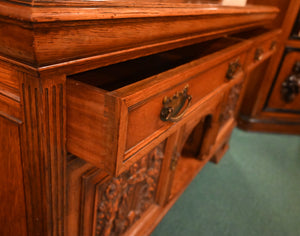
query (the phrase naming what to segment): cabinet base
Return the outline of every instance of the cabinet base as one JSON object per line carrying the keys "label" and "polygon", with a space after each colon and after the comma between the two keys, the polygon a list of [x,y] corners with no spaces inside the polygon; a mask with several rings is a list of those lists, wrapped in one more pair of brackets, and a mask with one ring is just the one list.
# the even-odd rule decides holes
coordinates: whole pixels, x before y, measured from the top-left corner
{"label": "cabinet base", "polygon": [[245,117],[244,116],[238,118],[238,123],[237,127],[243,130],[250,131],[258,131],[275,133],[290,134],[300,134],[300,123],[294,122],[275,121],[273,120],[261,119]]}

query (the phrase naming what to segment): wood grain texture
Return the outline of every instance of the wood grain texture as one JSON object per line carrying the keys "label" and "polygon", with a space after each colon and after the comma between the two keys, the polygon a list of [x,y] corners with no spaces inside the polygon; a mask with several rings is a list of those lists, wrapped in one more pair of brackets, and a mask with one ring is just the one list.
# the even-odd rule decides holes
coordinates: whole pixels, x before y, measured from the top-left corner
{"label": "wood grain texture", "polygon": [[[0,9],[0,14],[15,19],[20,19],[31,22],[40,22],[88,20],[124,18],[145,18],[154,17],[177,16],[202,15],[213,14],[213,15],[230,14],[232,15],[237,14],[272,14],[279,11],[276,7],[253,6],[239,7],[228,7],[220,5],[210,4],[206,4],[202,2],[176,1],[158,1],[153,0],[149,1],[86,1],[79,0],[75,1],[35,1],[24,1],[20,0],[14,1],[9,0],[1,4]],[[23,5],[17,3],[23,3]]]}
{"label": "wood grain texture", "polygon": [[[158,179],[160,174],[161,160],[163,157],[163,153],[161,147],[157,147],[145,157],[133,165],[128,172],[125,172],[117,178],[112,179],[106,183],[99,185],[97,191],[95,209],[95,218],[94,235],[98,236],[103,235],[122,235],[136,220],[140,218],[145,211],[154,203]],[[107,215],[111,215],[109,219],[107,219]]]}
{"label": "wood grain texture", "polygon": [[[163,97],[171,96],[182,90],[184,86],[189,85],[189,93],[192,97],[192,106],[227,82],[225,76],[230,63],[239,59],[242,66],[246,56],[245,52],[250,46],[250,42],[240,42],[236,40],[225,38],[205,44],[206,48],[202,50],[202,44],[198,45],[195,60],[185,61],[184,56],[194,59],[192,50],[188,47],[180,50],[151,56],[148,60],[135,60],[125,64],[120,64],[93,71],[70,76],[67,82],[67,145],[68,151],[101,168],[112,174],[118,174],[129,154],[137,152],[145,145],[153,140],[172,126],[172,122],[164,122],[160,119]],[[152,65],[158,64],[153,60],[158,60],[159,69],[162,65],[174,63],[171,59],[179,57],[182,63],[175,62],[176,68],[168,67],[162,72]],[[235,74],[235,79],[243,75],[241,70]],[[124,84],[124,78],[128,78],[130,85]],[[154,75],[144,79],[149,74]],[[110,88],[115,90],[109,92]],[[182,51],[186,54],[181,55]]]}
{"label": "wood grain texture", "polygon": [[264,132],[277,133],[298,134],[300,133],[300,125],[299,118],[295,119],[297,120],[291,121],[291,117],[289,115],[289,120],[287,120],[286,116],[284,117],[280,117],[280,114],[276,116],[275,117],[273,112],[269,118],[269,120],[267,117],[266,119],[264,115],[260,116],[263,118],[242,117],[238,121],[238,127],[244,130],[251,131],[257,131]]}
{"label": "wood grain texture", "polygon": [[65,91],[63,78],[56,81],[49,79],[41,80],[22,73],[21,96],[21,102],[23,110],[24,122],[21,129],[21,145],[23,161],[24,179],[26,198],[26,204],[28,227],[28,231],[29,235],[63,235],[65,227],[64,217],[65,213],[65,164],[66,160],[65,145]]}
{"label": "wood grain texture", "polygon": [[161,164],[164,154],[164,142],[145,155],[137,162],[132,165],[129,169],[117,177],[111,177],[105,171],[95,168],[91,165],[77,158],[68,163],[68,181],[70,181],[68,188],[71,194],[68,195],[68,217],[70,220],[68,226],[68,235],[121,235],[138,220],[151,205],[155,204],[155,197],[157,189],[157,185],[160,174]]}
{"label": "wood grain texture", "polygon": [[124,142],[124,140],[119,140],[122,134],[122,130],[124,126],[120,127],[121,112],[120,99],[106,95],[106,91],[78,82],[70,80],[67,81],[67,90],[68,94],[67,99],[67,113],[68,117],[67,124],[67,147],[68,151],[92,163],[99,168],[105,169],[109,174],[115,174],[119,167],[118,157],[125,152],[118,154],[118,149],[122,145],[118,143]]}
{"label": "wood grain texture", "polygon": [[[220,109],[230,100],[232,110],[237,99],[226,100],[224,95],[244,78],[246,54],[254,41],[220,37],[227,34],[266,24],[276,16],[278,9],[271,7],[226,7],[214,4],[204,4],[182,0],[168,1],[127,1],[9,0],[0,2],[0,141],[14,150],[1,149],[0,154],[7,152],[13,158],[0,160],[5,168],[1,174],[0,186],[9,191],[14,191],[18,197],[9,199],[11,207],[19,210],[8,217],[9,221],[18,223],[20,227],[1,224],[0,230],[18,235],[27,234],[31,236],[120,235],[148,235],[197,173],[216,152],[221,153],[235,124],[232,113],[220,130]],[[163,123],[159,117],[163,96],[173,96],[188,83],[193,97],[192,104],[178,123]],[[229,81],[226,75],[229,65],[239,60],[242,68]],[[194,158],[177,158],[191,134],[188,147],[194,154]],[[160,70],[152,68],[156,61],[160,66],[163,60],[166,65]],[[174,48],[184,53],[180,55],[167,53]],[[4,206],[4,213],[0,212],[0,217],[4,218],[10,207]],[[114,65],[113,74],[108,73],[107,67]],[[180,63],[169,60],[179,56]],[[140,62],[130,67],[134,58]],[[6,199],[10,193],[0,193]],[[116,64],[127,61],[123,67]],[[164,59],[157,61],[157,54]],[[189,50],[185,46],[197,46]],[[17,177],[14,181],[11,177],[12,173]],[[4,134],[10,131],[8,139]],[[196,58],[195,51],[200,54]]]}
{"label": "wood grain texture", "polygon": [[[248,130],[258,130],[272,132],[272,127],[274,127],[273,132],[290,133],[299,133],[299,129],[297,119],[299,120],[298,109],[298,102],[291,104],[285,104],[281,99],[280,86],[284,79],[284,75],[282,73],[288,74],[288,69],[287,64],[292,63],[288,58],[286,64],[284,61],[284,54],[287,46],[291,46],[299,49],[299,44],[293,40],[289,40],[290,34],[292,29],[300,7],[300,2],[296,0],[287,1],[279,0],[273,1],[266,0],[258,2],[262,4],[277,6],[282,9],[280,16],[276,21],[271,24],[274,26],[281,26],[282,33],[279,38],[274,56],[270,58],[268,64],[264,62],[265,65],[260,65],[256,68],[251,69],[248,74],[248,78],[260,78],[260,82],[254,79],[253,82],[247,81],[248,87],[249,89],[254,88],[252,95],[246,91],[247,96],[250,98],[246,103],[243,103],[241,113],[241,119],[238,123],[241,128]],[[258,1],[254,0],[250,1],[257,3]],[[278,77],[280,72],[281,74],[281,78]],[[284,66],[284,68],[279,67]]]}
{"label": "wood grain texture", "polygon": [[277,0],[248,0],[247,3],[247,4],[260,5],[279,7],[280,11],[277,16],[272,23],[272,26],[275,28],[281,28],[282,25],[288,8],[291,1]]}
{"label": "wood grain texture", "polygon": [[16,122],[17,123],[21,124],[22,122],[22,118],[21,105],[20,103],[5,96],[0,93],[0,115]]}
{"label": "wood grain texture", "polygon": [[[157,43],[172,44],[173,40],[178,40],[177,45],[192,37],[196,40],[209,36],[228,32],[237,29],[263,24],[276,16],[277,8],[252,7],[234,8],[198,4],[183,6],[178,8],[170,7],[161,8],[153,7],[131,6],[123,7],[118,6],[101,8],[101,2],[97,4],[91,2],[92,6],[80,6],[80,5],[56,8],[52,6],[32,6],[20,5],[7,2],[0,2],[0,16],[5,17],[0,22],[2,32],[0,53],[35,67],[43,67],[59,63],[112,53],[122,54],[122,50],[130,49],[132,51],[140,50],[140,47],[156,47]],[[18,36],[22,34],[22,41]]]}
{"label": "wood grain texture", "polygon": [[20,85],[15,68],[10,64],[0,61],[0,94],[4,95],[5,96],[18,102],[20,102],[20,93],[19,89]]}
{"label": "wood grain texture", "polygon": [[22,162],[20,148],[20,124],[14,122],[14,120],[9,120],[0,116],[0,141],[1,145],[0,154],[0,194],[0,209],[1,207],[0,216],[0,223],[1,221],[0,232],[1,235],[27,235],[27,229],[25,199],[23,178]]}
{"label": "wood grain texture", "polygon": [[[81,192],[80,190],[83,185],[83,181],[82,177],[90,171],[88,170],[96,170],[91,164],[87,163],[83,160],[75,157],[67,163],[67,182],[66,189],[67,193],[66,218],[67,222],[66,227],[67,227],[65,235],[71,236],[75,235],[79,235],[83,232],[83,228],[79,221],[82,218],[86,219],[82,224],[89,224],[87,223],[83,223],[90,220],[91,225],[92,220],[88,218],[85,213],[84,208],[92,208],[89,203],[91,202],[89,198],[82,198]],[[94,196],[94,193],[89,193],[89,195]],[[90,187],[90,191],[94,191],[94,189]],[[81,205],[82,201],[85,201],[84,205]]]}

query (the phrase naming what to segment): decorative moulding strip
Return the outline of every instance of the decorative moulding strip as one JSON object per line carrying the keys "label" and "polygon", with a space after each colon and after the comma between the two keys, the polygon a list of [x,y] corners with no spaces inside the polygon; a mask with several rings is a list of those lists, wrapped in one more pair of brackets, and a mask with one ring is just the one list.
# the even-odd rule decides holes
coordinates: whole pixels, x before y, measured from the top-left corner
{"label": "decorative moulding strip", "polygon": [[235,7],[229,7],[213,4],[178,3],[138,3],[131,1],[117,2],[119,1],[57,1],[53,2],[37,1],[9,1],[9,2],[0,2],[0,15],[19,20],[33,22],[46,22],[67,21],[90,20],[108,19],[141,18],[157,17],[184,16],[222,15],[230,15],[234,14],[238,15],[243,14],[273,14],[279,12],[278,8],[272,7],[257,6]]}

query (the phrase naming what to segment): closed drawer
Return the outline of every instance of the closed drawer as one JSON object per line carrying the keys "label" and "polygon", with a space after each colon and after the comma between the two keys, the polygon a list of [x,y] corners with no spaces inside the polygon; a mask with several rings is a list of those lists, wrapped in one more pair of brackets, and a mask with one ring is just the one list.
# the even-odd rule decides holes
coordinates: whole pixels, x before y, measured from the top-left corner
{"label": "closed drawer", "polygon": [[[246,57],[246,52],[250,45],[250,42],[241,42],[235,39],[222,38],[215,40],[137,59],[74,75],[69,76],[67,82],[67,145],[68,151],[111,173],[119,173],[123,162],[172,126],[179,122],[181,117],[188,115],[191,108],[199,103],[206,96],[221,89],[230,80],[243,76],[241,68]],[[174,101],[171,105],[167,101]]]}
{"label": "closed drawer", "polygon": [[247,57],[246,64],[249,69],[257,65],[262,61],[269,57],[275,52],[279,42],[279,36],[281,32],[281,30],[275,30],[271,31],[266,29],[256,29],[254,30],[245,32],[233,35],[231,36],[238,38],[246,40],[250,40],[253,41],[253,45],[250,50]]}

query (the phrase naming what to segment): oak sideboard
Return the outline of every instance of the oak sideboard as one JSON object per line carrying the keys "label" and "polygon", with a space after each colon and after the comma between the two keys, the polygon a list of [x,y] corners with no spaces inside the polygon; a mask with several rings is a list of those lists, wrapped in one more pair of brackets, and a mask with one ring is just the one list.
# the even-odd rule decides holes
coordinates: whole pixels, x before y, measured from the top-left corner
{"label": "oak sideboard", "polygon": [[242,99],[247,92],[249,73],[274,55],[281,30],[264,27],[278,14],[278,8],[251,5],[240,7],[223,6],[218,0],[204,3],[200,1],[145,1],[21,0],[0,1],[0,210],[0,236],[23,235],[27,236],[50,235],[56,236],[149,235],[191,181],[208,161],[218,163],[228,148],[228,143]]}

